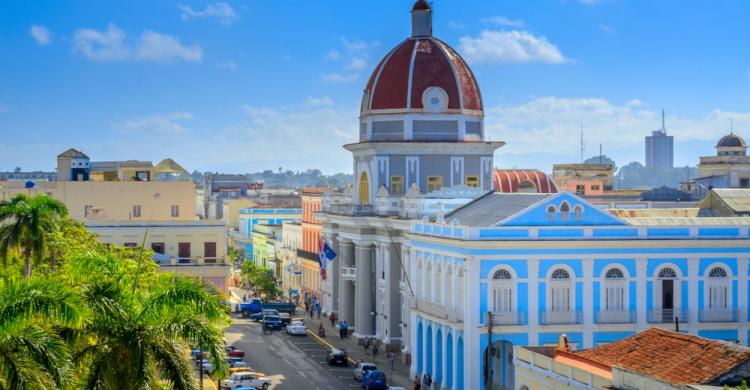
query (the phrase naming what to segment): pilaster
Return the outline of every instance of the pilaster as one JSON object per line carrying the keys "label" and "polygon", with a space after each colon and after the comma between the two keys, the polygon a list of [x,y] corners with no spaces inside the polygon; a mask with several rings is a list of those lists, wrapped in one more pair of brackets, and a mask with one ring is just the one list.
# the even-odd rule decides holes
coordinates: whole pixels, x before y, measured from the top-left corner
{"label": "pilaster", "polygon": [[738,331],[739,333],[738,337],[741,345],[747,345],[748,343],[747,335],[748,331],[748,256],[739,256],[737,260],[738,264],[737,271],[737,288],[738,320],[740,324]]}
{"label": "pilaster", "polygon": [[584,258],[582,263],[583,275],[583,348],[589,348],[593,347],[593,319],[594,315],[593,310],[593,274],[594,262],[592,258]]}
{"label": "pilaster", "polygon": [[373,297],[372,262],[372,244],[369,242],[355,242],[355,249],[356,277],[355,300],[356,304],[354,313],[356,327],[354,336],[359,339],[361,338],[373,336],[374,332],[373,321],[373,316],[371,313],[375,311],[373,305],[374,301]]}
{"label": "pilaster", "polygon": [[527,259],[528,273],[528,302],[527,313],[529,333],[529,344],[532,346],[538,346],[539,326],[539,308],[538,285],[539,281],[538,277],[539,269],[539,263],[538,259]]}
{"label": "pilaster", "polygon": [[648,329],[647,316],[647,303],[648,299],[653,299],[653,297],[647,297],[647,282],[650,278],[647,274],[647,258],[636,258],[636,305],[635,305],[637,312],[637,329],[639,332]]}

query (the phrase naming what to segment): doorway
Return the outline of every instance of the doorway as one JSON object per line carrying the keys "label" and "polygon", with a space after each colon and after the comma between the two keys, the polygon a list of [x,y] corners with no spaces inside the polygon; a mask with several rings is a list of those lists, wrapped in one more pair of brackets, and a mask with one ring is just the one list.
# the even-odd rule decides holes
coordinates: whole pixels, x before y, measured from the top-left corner
{"label": "doorway", "polygon": [[674,280],[661,280],[662,286],[662,322],[668,323],[672,321],[674,316]]}

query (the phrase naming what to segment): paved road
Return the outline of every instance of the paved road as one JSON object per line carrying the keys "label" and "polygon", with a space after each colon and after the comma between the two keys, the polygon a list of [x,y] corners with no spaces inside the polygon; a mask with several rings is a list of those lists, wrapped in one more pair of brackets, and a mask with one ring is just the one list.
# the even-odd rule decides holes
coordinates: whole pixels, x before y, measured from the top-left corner
{"label": "paved road", "polygon": [[273,380],[271,389],[289,389],[334,390],[359,388],[359,384],[352,379],[352,367],[330,367],[325,360],[326,348],[309,336],[289,336],[283,331],[275,331],[270,335],[264,335],[260,324],[248,320],[236,319],[232,325],[225,331],[225,338],[229,344],[246,351],[245,360],[252,369],[265,374]]}

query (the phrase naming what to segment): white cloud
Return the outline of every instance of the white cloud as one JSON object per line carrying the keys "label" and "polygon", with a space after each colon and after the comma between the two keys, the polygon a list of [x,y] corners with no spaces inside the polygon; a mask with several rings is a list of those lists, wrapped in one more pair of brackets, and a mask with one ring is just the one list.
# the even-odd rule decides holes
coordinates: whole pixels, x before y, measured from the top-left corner
{"label": "white cloud", "polygon": [[[622,105],[615,104],[601,98],[578,98],[540,97],[518,105],[499,106],[486,110],[486,123],[487,135],[494,140],[502,140],[508,143],[499,150],[499,165],[526,164],[549,171],[553,162],[578,162],[581,123],[584,128],[584,136],[588,147],[586,156],[598,154],[598,145],[602,142],[605,154],[613,156],[620,166],[631,161],[643,161],[644,137],[661,126],[661,110],[648,110],[639,100],[634,99]],[[675,136],[675,143],[695,142],[706,147],[702,152],[713,153],[711,146],[722,136],[728,133],[730,119],[734,120],[735,128],[750,129],[750,112],[727,112],[717,108],[705,114],[689,117],[667,116],[666,126],[669,133]],[[692,164],[697,163],[699,152],[675,147],[675,159]]]}
{"label": "white cloud", "polygon": [[40,25],[32,25],[30,28],[30,34],[36,41],[38,43],[42,45],[46,45],[51,43],[52,35],[51,31],[47,27]]}
{"label": "white cloud", "polygon": [[340,40],[344,47],[350,51],[358,51],[366,49],[368,46],[368,44],[361,40],[357,39],[351,41],[344,37],[341,37]]}
{"label": "white cloud", "polygon": [[459,41],[460,51],[468,61],[478,63],[527,63],[531,62],[554,63],[563,63],[567,61],[558,48],[547,40],[545,36],[538,36],[525,31],[491,31],[485,30],[476,38],[467,36],[461,37]]}
{"label": "white cloud", "polygon": [[520,19],[510,19],[504,16],[496,16],[483,19],[483,22],[488,23],[494,24],[505,27],[509,27],[520,28],[525,26],[525,22]]}
{"label": "white cloud", "polygon": [[167,62],[175,60],[183,60],[193,62],[200,62],[202,59],[202,49],[198,46],[183,46],[180,42],[178,38],[168,35],[157,33],[146,29],[141,36],[136,48],[135,55],[138,59],[160,62]]}
{"label": "white cloud", "polygon": [[328,60],[337,60],[341,57],[340,52],[334,49],[330,49],[326,54],[325,58]]}
{"label": "white cloud", "polygon": [[203,53],[200,46],[183,46],[178,38],[168,35],[149,30],[144,30],[141,35],[135,42],[131,43],[126,33],[113,23],[109,23],[107,31],[99,31],[87,28],[83,28],[76,31],[73,38],[73,51],[80,53],[90,60],[104,62],[135,60],[165,62],[181,60],[199,63],[202,59]]}
{"label": "white cloud", "polygon": [[600,23],[598,26],[600,29],[600,30],[609,35],[613,35],[616,32],[614,28],[605,24]]}
{"label": "white cloud", "polygon": [[342,83],[353,82],[359,80],[359,74],[357,73],[345,74],[339,73],[333,72],[335,73],[326,73],[321,75],[321,81],[328,83]]}
{"label": "white cloud", "polygon": [[193,118],[191,113],[183,111],[178,111],[166,114],[153,114],[143,117],[129,118],[111,123],[114,128],[123,133],[147,133],[151,135],[178,135],[187,132],[182,123]]}
{"label": "white cloud", "polygon": [[179,5],[178,8],[182,11],[181,16],[182,20],[187,21],[195,18],[200,19],[209,18],[213,18],[226,25],[233,23],[238,17],[238,16],[232,7],[228,4],[224,2],[217,2],[215,3],[209,4],[201,11],[192,10],[192,7],[184,5]]}
{"label": "white cloud", "polygon": [[333,102],[331,98],[327,96],[317,97],[313,97],[311,96],[306,99],[305,104],[309,106],[318,107],[322,106],[326,107],[334,105],[333,104]]}
{"label": "white cloud", "polygon": [[353,57],[350,61],[348,67],[350,69],[360,71],[358,70],[362,70],[368,66],[367,61],[362,58],[358,57]]}
{"label": "white cloud", "polygon": [[468,27],[464,24],[460,22],[456,21],[450,21],[448,25],[450,28],[458,30],[465,29]]}
{"label": "white cloud", "polygon": [[238,69],[238,67],[234,61],[227,61],[225,62],[217,63],[216,62],[215,67],[219,69],[223,69],[231,71],[234,71]]}
{"label": "white cloud", "polygon": [[109,23],[107,30],[102,32],[92,29],[86,28],[78,29],[75,33],[73,39],[73,50],[82,54],[88,59],[96,61],[117,61],[127,59],[130,54],[130,50],[125,45],[126,34],[113,23]]}

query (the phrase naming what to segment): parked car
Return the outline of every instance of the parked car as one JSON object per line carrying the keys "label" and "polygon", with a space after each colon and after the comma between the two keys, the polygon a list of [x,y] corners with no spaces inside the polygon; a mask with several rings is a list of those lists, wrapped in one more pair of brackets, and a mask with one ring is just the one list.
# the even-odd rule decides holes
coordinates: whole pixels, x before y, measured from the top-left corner
{"label": "parked car", "polygon": [[222,390],[227,389],[235,389],[239,387],[252,387],[267,390],[271,383],[271,379],[257,374],[251,371],[232,373],[228,379],[221,381],[220,386]]}
{"label": "parked car", "polygon": [[286,330],[287,334],[294,335],[305,335],[307,334],[306,330],[307,330],[305,325],[303,322],[297,321],[292,321],[286,326]]}
{"label": "parked car", "polygon": [[266,315],[263,320],[263,325],[265,329],[280,330],[282,329],[283,325],[283,324],[280,317],[276,315]]}
{"label": "parked car", "polygon": [[280,314],[279,312],[279,317],[280,317],[283,324],[286,325],[288,324],[292,321],[291,318],[290,314],[288,313],[281,312]]}
{"label": "parked car", "polygon": [[250,315],[251,319],[257,322],[261,321],[266,317],[264,316],[270,315],[279,316],[279,312],[277,310],[273,309],[266,309],[268,310],[263,310],[257,313],[254,313]]}
{"label": "parked car", "polygon": [[[238,361],[234,360],[236,361],[230,361],[226,364],[227,369],[240,368],[247,370],[248,368],[248,364],[243,361]],[[209,374],[211,373],[212,369],[210,362],[204,362],[202,368],[204,373]]]}
{"label": "parked car", "polygon": [[361,380],[366,371],[370,371],[377,370],[377,368],[373,363],[365,362],[358,362],[354,369],[354,379],[357,380]]}
{"label": "parked car", "polygon": [[345,350],[333,348],[327,352],[326,359],[329,365],[348,365],[348,356]]}
{"label": "parked car", "polygon": [[367,390],[386,390],[387,388],[385,372],[378,370],[374,370],[372,371],[366,371],[362,378],[361,387]]}
{"label": "parked car", "polygon": [[232,357],[243,357],[245,356],[245,352],[233,346],[227,346],[226,348],[227,356]]}

